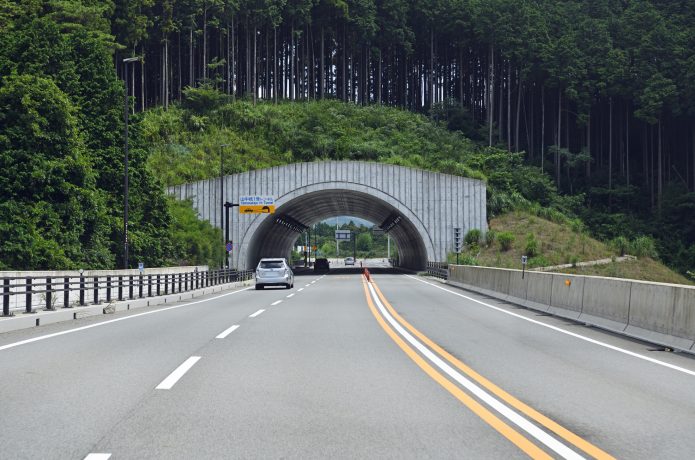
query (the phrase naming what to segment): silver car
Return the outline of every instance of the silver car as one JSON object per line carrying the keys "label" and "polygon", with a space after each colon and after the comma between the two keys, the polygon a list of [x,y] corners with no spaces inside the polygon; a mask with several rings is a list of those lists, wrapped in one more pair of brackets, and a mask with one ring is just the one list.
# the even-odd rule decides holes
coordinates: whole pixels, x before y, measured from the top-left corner
{"label": "silver car", "polygon": [[285,258],[262,258],[256,269],[256,290],[262,289],[266,286],[284,286],[288,289],[294,287],[294,275]]}

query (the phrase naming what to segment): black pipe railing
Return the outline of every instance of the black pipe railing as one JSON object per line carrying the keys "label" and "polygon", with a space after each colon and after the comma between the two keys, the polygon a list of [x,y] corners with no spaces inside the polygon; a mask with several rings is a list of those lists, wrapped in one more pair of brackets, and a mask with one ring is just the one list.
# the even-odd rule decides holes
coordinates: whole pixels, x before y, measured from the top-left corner
{"label": "black pipe railing", "polygon": [[[101,304],[104,299],[100,295],[101,290],[105,290],[105,302],[112,303],[112,290],[117,290],[117,300],[132,300],[136,298],[152,297],[159,294],[179,293],[211,286],[253,279],[254,271],[248,270],[219,269],[207,271],[194,271],[176,274],[147,274],[146,279],[144,274],[113,277],[113,275],[93,276],[40,276],[0,277],[0,294],[2,309],[2,316],[12,316],[13,312],[23,310],[27,313],[36,313],[35,308],[43,306],[43,310],[54,310],[58,308],[72,308],[76,305],[80,306]],[[10,309],[12,296],[24,296],[24,305]],[[71,294],[78,291],[77,300],[71,301]],[[34,306],[36,297],[43,300]],[[129,295],[124,299],[124,289]],[[62,303],[58,306],[58,301],[62,296]],[[137,291],[137,297],[133,296]]]}
{"label": "black pipe railing", "polygon": [[448,279],[449,272],[448,263],[444,262],[428,262],[426,271],[428,275],[445,280]]}

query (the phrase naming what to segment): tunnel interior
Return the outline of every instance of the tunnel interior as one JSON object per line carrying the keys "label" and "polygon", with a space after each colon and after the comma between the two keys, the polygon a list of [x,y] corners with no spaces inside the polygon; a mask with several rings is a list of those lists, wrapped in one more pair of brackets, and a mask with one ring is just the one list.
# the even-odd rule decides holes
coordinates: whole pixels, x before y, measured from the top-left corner
{"label": "tunnel interior", "polygon": [[423,237],[412,222],[392,205],[372,195],[354,190],[332,189],[308,193],[289,201],[276,209],[275,214],[267,216],[254,233],[250,242],[247,262],[249,267],[255,267],[260,259],[266,257],[288,257],[299,234],[316,223],[329,218],[348,215],[367,220],[381,226],[391,237],[398,249],[400,266],[416,270],[424,268],[427,262],[427,251]]}

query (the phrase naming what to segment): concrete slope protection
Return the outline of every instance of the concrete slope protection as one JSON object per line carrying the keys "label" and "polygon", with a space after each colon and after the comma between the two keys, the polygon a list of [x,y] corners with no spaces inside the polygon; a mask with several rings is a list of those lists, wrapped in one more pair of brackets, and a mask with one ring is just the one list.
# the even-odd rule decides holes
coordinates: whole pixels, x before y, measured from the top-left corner
{"label": "concrete slope protection", "polygon": [[[0,400],[0,440],[3,458],[123,458],[414,458],[527,458],[527,453],[498,429],[525,443],[538,456],[567,458],[612,456],[634,458],[680,458],[695,450],[694,442],[678,430],[653,431],[653,426],[687,425],[695,409],[691,388],[695,377],[584,342],[530,322],[489,309],[403,275],[377,270],[367,298],[363,278],[357,270],[341,269],[322,275],[299,273],[295,289],[240,290],[179,304],[176,309],[152,307],[149,314],[118,312],[119,322],[108,322],[95,318],[0,334],[0,346],[25,343],[0,350],[0,373],[3,377],[3,396]],[[411,347],[422,360],[431,351],[507,407],[507,416],[495,411],[488,397],[470,390],[446,373],[438,383],[397,345],[373,313],[370,302],[411,325],[421,336],[404,327],[424,348]],[[490,425],[441,384],[463,392],[474,405],[482,406],[510,428]],[[518,400],[514,405],[451,362],[454,358]],[[695,365],[683,356],[669,354],[664,358],[695,371]],[[521,417],[536,427],[535,437],[514,421]],[[641,345],[608,335],[618,346],[632,347]],[[558,424],[552,425],[530,412],[530,408]],[[557,317],[533,317],[558,325]],[[64,333],[30,342],[46,333]],[[95,327],[68,332],[87,325]],[[604,334],[588,328],[589,334]]]}
{"label": "concrete slope protection", "polygon": [[222,202],[238,203],[241,196],[271,196],[275,198],[276,214],[248,214],[230,213],[229,233],[233,246],[231,266],[242,268],[254,268],[261,257],[289,256],[293,244],[302,230],[326,218],[349,215],[364,219],[384,228],[391,236],[398,248],[400,266],[416,269],[424,268],[428,260],[444,260],[454,245],[453,227],[462,228],[462,234],[473,228],[486,232],[486,187],[484,181],[399,166],[362,161],[321,161],[285,165],[191,183],[169,188],[169,193],[179,199],[191,199],[200,217],[221,228],[225,218],[221,206]]}

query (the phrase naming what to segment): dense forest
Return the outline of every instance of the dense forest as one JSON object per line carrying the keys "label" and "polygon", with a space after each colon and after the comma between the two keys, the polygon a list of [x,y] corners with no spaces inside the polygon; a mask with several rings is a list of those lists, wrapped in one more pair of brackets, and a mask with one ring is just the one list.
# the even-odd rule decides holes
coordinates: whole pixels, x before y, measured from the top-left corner
{"label": "dense forest", "polygon": [[[118,80],[127,74],[134,113],[183,101],[187,88],[213,89],[251,103],[333,99],[361,105],[390,106],[423,113],[435,122],[486,146],[522,154],[527,163],[549,174],[558,193],[576,196],[574,213],[584,218],[593,232],[603,238],[649,234],[657,238],[662,258],[683,272],[695,262],[695,5],[689,1],[643,0],[417,0],[273,0],[249,2],[216,0],[136,0],[132,1],[56,0],[0,0],[0,104],[12,104],[20,95],[53,101],[45,121],[62,120],[51,135],[61,137],[63,150],[73,152],[73,165],[43,137],[21,139],[18,132],[42,127],[26,117],[0,117],[0,153],[25,143],[18,151],[29,152],[35,143],[44,146],[47,166],[58,164],[75,187],[50,193],[63,193],[61,215],[81,216],[80,207],[90,206],[112,217],[107,230],[99,228],[103,219],[76,217],[75,247],[95,248],[89,257],[108,265],[118,258],[118,228],[120,143],[122,123],[118,118],[124,90]],[[142,207],[141,243],[144,253],[157,250],[158,222],[170,222],[154,213],[171,214],[162,195],[155,200],[145,192],[156,179],[141,167]],[[134,159],[145,164],[148,151],[141,145]],[[4,225],[13,213],[5,204],[0,220]],[[94,189],[110,191],[102,195],[79,194]],[[14,245],[35,236],[17,235]],[[33,216],[36,231],[46,224]],[[124,63],[123,58],[137,58],[137,62]]]}

